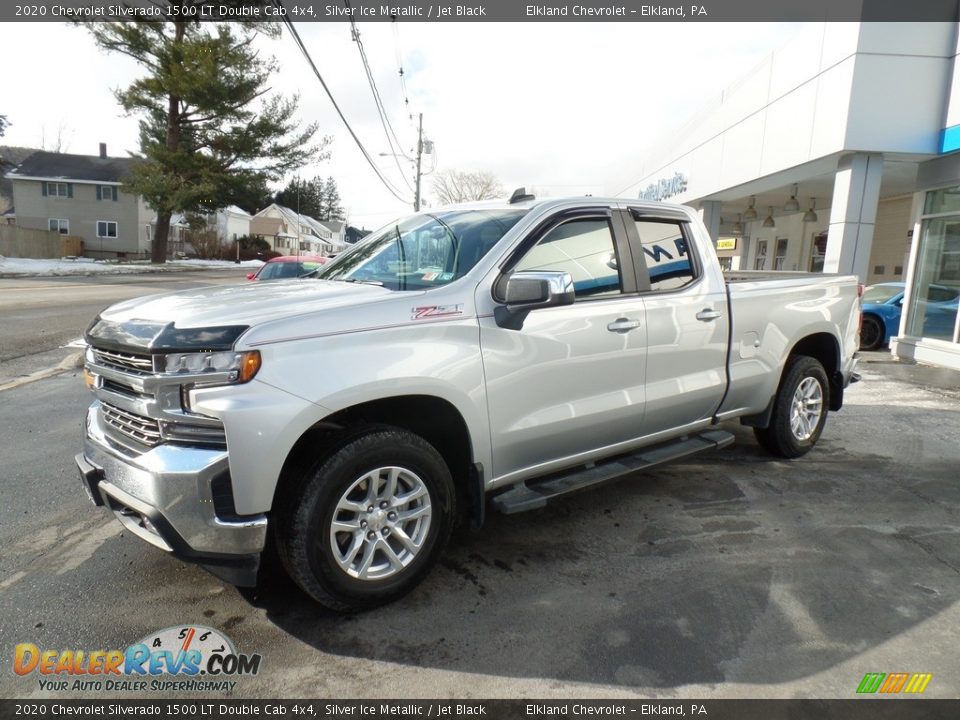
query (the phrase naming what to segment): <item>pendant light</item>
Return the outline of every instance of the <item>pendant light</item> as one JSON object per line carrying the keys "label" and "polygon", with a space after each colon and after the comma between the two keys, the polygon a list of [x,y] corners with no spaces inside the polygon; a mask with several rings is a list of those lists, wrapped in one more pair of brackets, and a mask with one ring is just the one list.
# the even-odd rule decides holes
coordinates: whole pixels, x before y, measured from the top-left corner
{"label": "pendant light", "polygon": [[751,196],[749,200],[749,206],[747,210],[743,213],[743,219],[749,221],[756,220],[758,217],[757,211],[755,209],[755,196]]}
{"label": "pendant light", "polygon": [[768,216],[764,220],[761,227],[768,228],[775,228],[775,223],[774,219],[772,215],[773,207],[769,205],[768,210]]}
{"label": "pendant light", "polygon": [[811,197],[810,200],[810,206],[803,216],[802,220],[805,222],[817,222],[818,217],[815,211],[815,198]]}
{"label": "pendant light", "polygon": [[784,206],[784,211],[789,213],[798,212],[800,208],[797,199],[798,189],[798,185],[794,183],[792,193],[790,198]]}

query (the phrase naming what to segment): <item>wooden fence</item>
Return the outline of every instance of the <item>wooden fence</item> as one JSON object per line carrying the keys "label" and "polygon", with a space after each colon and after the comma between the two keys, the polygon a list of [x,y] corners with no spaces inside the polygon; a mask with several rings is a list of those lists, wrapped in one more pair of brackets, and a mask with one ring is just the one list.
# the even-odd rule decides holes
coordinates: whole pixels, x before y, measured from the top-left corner
{"label": "wooden fence", "polygon": [[21,227],[13,225],[0,224],[0,255],[8,257],[23,258],[58,258],[66,256],[75,256],[83,254],[84,244],[81,238],[62,235],[55,232]]}

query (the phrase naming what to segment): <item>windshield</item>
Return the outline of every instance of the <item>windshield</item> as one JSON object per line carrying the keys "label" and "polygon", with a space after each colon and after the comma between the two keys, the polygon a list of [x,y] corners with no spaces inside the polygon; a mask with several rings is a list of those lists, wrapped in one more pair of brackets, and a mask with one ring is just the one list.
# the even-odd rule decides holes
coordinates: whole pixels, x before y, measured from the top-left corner
{"label": "windshield", "polygon": [[316,272],[319,279],[372,283],[394,290],[419,290],[445,285],[464,276],[526,213],[526,209],[449,211],[415,215],[387,226],[346,251]]}
{"label": "windshield", "polygon": [[903,292],[903,288],[895,285],[880,284],[867,287],[864,292],[862,303],[868,303],[881,304],[886,302],[895,296]]}
{"label": "windshield", "polygon": [[257,277],[260,280],[270,280],[295,278],[315,270],[320,264],[315,261],[306,261],[302,262],[292,261],[283,261],[281,262],[271,262],[264,265]]}

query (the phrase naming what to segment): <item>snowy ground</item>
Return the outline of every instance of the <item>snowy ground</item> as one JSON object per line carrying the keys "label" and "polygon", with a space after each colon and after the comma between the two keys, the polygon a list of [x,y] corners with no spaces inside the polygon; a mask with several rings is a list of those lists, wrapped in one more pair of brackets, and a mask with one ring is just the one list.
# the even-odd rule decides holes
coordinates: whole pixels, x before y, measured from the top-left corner
{"label": "snowy ground", "polygon": [[[210,260],[180,260],[168,261],[165,265],[155,266],[146,261],[129,262],[103,261],[86,258],[66,259],[43,259],[9,258],[0,255],[0,276],[52,276],[106,274],[129,274],[163,272],[191,269],[197,270],[234,267],[238,265],[232,261]],[[242,261],[238,266],[256,268],[264,263],[259,260]]]}

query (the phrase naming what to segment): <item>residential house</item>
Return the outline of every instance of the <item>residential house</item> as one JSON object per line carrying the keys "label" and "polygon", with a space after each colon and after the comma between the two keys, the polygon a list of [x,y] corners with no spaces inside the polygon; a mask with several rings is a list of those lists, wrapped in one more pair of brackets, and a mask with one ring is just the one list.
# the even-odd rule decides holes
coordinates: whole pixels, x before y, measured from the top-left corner
{"label": "residential house", "polygon": [[330,230],[332,238],[342,251],[346,244],[345,235],[346,223],[339,220],[321,220],[320,223]]}
{"label": "residential house", "polygon": [[347,225],[344,232],[344,238],[346,245],[355,244],[365,237],[370,234],[371,231],[357,228],[351,225]]}
{"label": "residential house", "polygon": [[82,238],[86,255],[97,257],[123,257],[149,254],[150,243],[146,228],[152,214],[140,197],[121,191],[122,182],[132,170],[134,159],[109,157],[105,144],[101,143],[99,155],[92,156],[37,151],[25,158],[17,168],[7,173],[5,178],[11,181],[16,224],[22,227],[48,230]]}
{"label": "residential house", "polygon": [[336,234],[325,224],[309,216],[298,213],[290,208],[273,203],[253,216],[250,222],[250,234],[266,240],[274,251],[286,255],[304,253],[327,255],[343,250],[342,227]]}
{"label": "residential house", "polygon": [[[237,206],[231,205],[223,209],[205,215],[207,223],[216,227],[217,235],[222,246],[229,246],[241,237],[251,234],[250,227],[251,215]],[[181,254],[190,255],[195,254],[190,242],[190,224],[186,215],[181,213],[175,213],[171,216],[170,227],[168,233],[168,252],[173,255]],[[148,240],[152,239],[155,233],[156,223],[156,216],[154,216],[146,229]]]}

